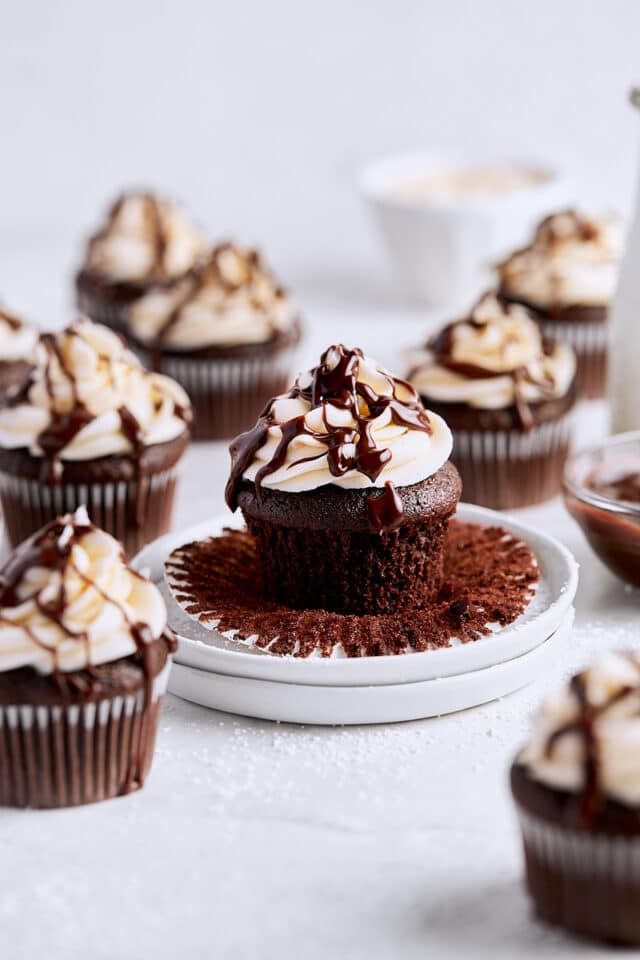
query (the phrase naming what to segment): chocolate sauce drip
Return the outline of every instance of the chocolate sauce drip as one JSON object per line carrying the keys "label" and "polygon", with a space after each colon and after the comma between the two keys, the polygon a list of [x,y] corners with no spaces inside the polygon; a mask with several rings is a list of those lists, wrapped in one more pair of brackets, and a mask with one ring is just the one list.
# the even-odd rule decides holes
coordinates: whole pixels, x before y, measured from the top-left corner
{"label": "chocolate sauce drip", "polygon": [[[534,377],[526,366],[521,366],[512,370],[498,371],[473,363],[456,361],[453,356],[455,330],[461,325],[468,324],[480,329],[485,328],[488,324],[474,316],[476,310],[487,296],[486,293],[478,302],[469,316],[453,322],[444,327],[441,331],[428,341],[426,347],[432,353],[438,365],[469,379],[489,379],[510,375],[514,384],[514,401],[519,420],[524,430],[530,430],[534,422],[529,404],[525,398],[523,387],[528,383],[534,385],[552,398],[556,382],[550,377],[546,378]],[[553,344],[547,340],[543,345],[543,353],[548,356],[553,350]],[[500,297],[495,297],[507,313],[512,307]]]}
{"label": "chocolate sauce drip", "polygon": [[[148,624],[132,620],[121,603],[111,597],[73,563],[72,552],[83,536],[99,529],[89,522],[78,522],[73,516],[56,519],[21,544],[0,570],[0,610],[20,605],[29,599],[33,601],[41,615],[55,624],[58,629],[70,639],[84,644],[87,658],[87,671],[91,673],[89,637],[87,631],[73,631],[65,621],[67,601],[64,573],[68,567],[91,589],[97,592],[105,603],[111,604],[120,612],[132,636],[142,663],[145,679],[145,694],[148,703],[151,696],[154,676],[152,642],[154,638]],[[19,597],[18,589],[26,572],[35,567],[44,567],[52,573],[60,574],[59,591],[45,601],[37,591],[26,597]],[[34,643],[53,656],[53,675],[62,688],[68,681],[57,660],[57,645],[50,646],[38,639],[36,632],[25,626],[26,633]],[[175,648],[175,640],[168,627],[164,635],[170,650]],[[0,614],[0,621],[15,627],[14,623]],[[119,559],[126,565],[122,552]]]}
{"label": "chocolate sauce drip", "polygon": [[[285,465],[290,445],[297,436],[307,435],[325,445],[329,470],[332,476],[341,477],[351,470],[361,473],[374,483],[392,456],[391,450],[377,446],[372,434],[373,422],[388,410],[394,424],[428,434],[432,432],[428,417],[414,388],[404,381],[380,372],[391,390],[388,395],[377,394],[369,385],[358,381],[359,364],[364,354],[359,350],[338,345],[329,348],[322,356],[319,366],[314,369],[309,384],[303,388],[297,382],[287,396],[292,399],[299,398],[309,404],[311,409],[320,408],[326,432],[316,432],[308,426],[305,414],[277,425],[273,415],[273,400],[269,403],[253,428],[235,439],[231,445],[232,466],[226,490],[226,502],[233,511],[237,508],[237,498],[243,475],[252,462],[256,452],[265,444],[270,426],[279,426],[281,438],[271,460],[260,468],[254,480],[258,495],[265,478]],[[334,426],[329,421],[329,405],[348,412],[354,422],[354,426]],[[325,456],[320,454],[294,461],[294,465]],[[398,399],[398,387],[410,395],[406,401]],[[330,367],[330,360],[337,356],[337,362]]]}
{"label": "chocolate sauce drip", "polygon": [[367,496],[367,515],[371,528],[380,534],[392,532],[402,524],[403,516],[403,504],[391,481],[386,481],[384,490],[380,496]]}
{"label": "chocolate sauce drip", "polygon": [[[152,193],[139,194],[143,204],[143,216],[149,232],[150,244],[153,248],[153,257],[152,264],[149,274],[149,279],[163,280],[167,277],[165,261],[167,238],[160,202]],[[110,235],[114,225],[124,206],[131,198],[132,194],[122,194],[112,205],[108,213],[105,226],[88,240],[86,261],[90,261],[96,246]]]}
{"label": "chocolate sauce drip", "polygon": [[23,325],[22,321],[16,316],[1,308],[0,309],[0,321],[4,322],[11,330],[16,331],[20,330]]}
{"label": "chocolate sauce drip", "polygon": [[578,718],[560,727],[549,735],[545,748],[545,757],[550,758],[557,743],[567,734],[577,734],[582,738],[584,747],[584,781],[582,803],[582,814],[585,824],[591,824],[596,820],[602,808],[604,800],[600,782],[600,762],[596,732],[596,722],[604,713],[621,700],[631,694],[640,692],[640,686],[623,686],[603,703],[595,706],[588,699],[585,674],[578,674],[571,679],[570,688],[578,703]]}
{"label": "chocolate sauce drip", "polygon": [[[62,452],[84,428],[94,419],[94,415],[80,397],[77,379],[73,371],[68,368],[58,338],[55,334],[47,333],[40,336],[40,343],[45,347],[46,357],[41,371],[49,402],[50,422],[37,438],[37,443],[43,453],[43,482],[53,484],[62,482],[63,473]],[[125,406],[120,406],[118,412],[123,433],[132,446],[134,463],[139,478],[144,469],[145,434],[135,415]],[[56,411],[56,395],[51,367],[54,359],[71,392],[72,404],[70,411],[62,412]],[[28,402],[31,389],[35,381],[36,370],[34,369],[18,392],[7,395],[1,403],[5,406],[15,407]],[[138,498],[134,506],[133,522],[140,528],[144,520],[144,492],[142,484],[137,484]],[[174,414],[188,426],[192,420],[192,410],[176,404]],[[113,356],[100,354],[100,359],[109,365],[112,380],[115,376]],[[71,325],[63,333],[69,337],[83,335]]]}
{"label": "chocolate sauce drip", "polygon": [[[179,298],[157,333],[154,343],[159,346],[165,341],[168,334],[179,323],[184,309],[196,300],[204,287],[217,286],[230,295],[245,286],[249,291],[256,280],[256,274],[267,275],[257,250],[239,251],[229,242],[218,245],[212,249],[206,260],[199,262],[176,281],[182,288]],[[234,281],[223,272],[220,263],[222,256],[229,251],[234,253],[246,265],[246,273],[240,280]],[[263,310],[272,335],[276,334],[277,326],[267,307],[261,301],[253,300],[252,307]],[[274,301],[285,296],[284,291],[274,284],[273,291]]]}

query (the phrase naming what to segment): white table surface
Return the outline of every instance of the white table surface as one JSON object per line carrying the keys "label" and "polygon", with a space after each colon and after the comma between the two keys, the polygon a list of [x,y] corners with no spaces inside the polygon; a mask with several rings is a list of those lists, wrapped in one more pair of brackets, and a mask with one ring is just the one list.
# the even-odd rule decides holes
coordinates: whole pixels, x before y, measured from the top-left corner
{"label": "white table surface", "polygon": [[[559,501],[520,513],[522,518],[561,538],[582,564],[575,630],[551,675],[506,699],[452,716],[397,725],[351,728],[303,728],[222,715],[168,696],[161,724],[155,765],[144,792],[96,806],[53,812],[0,812],[0,956],[9,960],[51,960],[201,957],[369,960],[422,958],[608,955],[608,951],[573,941],[532,921],[524,894],[519,839],[506,784],[508,766],[543,695],[592,656],[605,649],[638,645],[638,595],[615,580],[591,553]],[[362,303],[343,306],[323,302],[304,305],[312,330],[306,355],[310,361],[333,337],[361,345],[397,367],[401,349],[424,336],[426,320],[417,311]],[[185,526],[220,510],[228,460],[224,445],[201,445],[188,453],[175,524]]]}

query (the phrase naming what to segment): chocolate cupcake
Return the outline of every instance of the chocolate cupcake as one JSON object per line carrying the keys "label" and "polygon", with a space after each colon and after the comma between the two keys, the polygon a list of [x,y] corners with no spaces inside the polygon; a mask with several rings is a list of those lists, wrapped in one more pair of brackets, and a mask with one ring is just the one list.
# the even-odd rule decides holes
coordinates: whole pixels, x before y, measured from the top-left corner
{"label": "chocolate cupcake", "polygon": [[110,208],[105,225],[88,241],[84,263],[75,278],[77,305],[82,313],[121,332],[126,332],[126,309],[149,289],[169,283],[191,269],[205,249],[205,241],[200,233],[171,202],[142,191],[123,194]]}
{"label": "chocolate cupcake", "polygon": [[15,315],[0,307],[0,397],[11,388],[21,386],[30,370],[38,335],[37,331]]}
{"label": "chocolate cupcake", "polygon": [[445,422],[437,415],[426,412],[413,388],[358,351],[339,346],[329,347],[316,368],[299,376],[288,393],[272,399],[252,429],[238,437],[231,445],[232,467],[226,497],[231,510],[240,507],[261,555],[264,589],[269,598],[295,608],[313,608],[349,614],[377,614],[422,607],[441,586],[445,534],[460,495],[460,479],[448,459],[453,439]]}
{"label": "chocolate cupcake", "polygon": [[35,352],[34,367],[19,392],[7,396],[0,407],[0,497],[9,541],[15,545],[61,513],[86,504],[93,521],[121,541],[129,555],[169,529],[179,461],[189,441],[190,404],[184,390],[169,378],[146,371],[124,345],[119,336],[103,326],[84,319],[57,334],[42,334]]}
{"label": "chocolate cupcake", "polygon": [[90,524],[85,508],[53,521],[19,547],[0,571],[0,805],[47,808],[78,805],[130,793],[142,786],[151,764],[159,716],[175,642],[166,625],[166,609],[159,590],[127,566],[117,540]]}
{"label": "chocolate cupcake", "polygon": [[450,324],[428,342],[425,350],[418,355],[408,376],[425,404],[447,420],[456,438],[452,458],[461,474],[465,501],[500,509],[522,507],[549,499],[560,491],[564,465],[569,448],[574,401],[575,356],[569,346],[543,339],[539,328],[525,308],[504,301],[490,293],[483,296],[467,317]]}
{"label": "chocolate cupcake", "polygon": [[616,289],[622,253],[622,237],[619,223],[610,219],[591,219],[569,210],[548,217],[540,223],[530,246],[518,251],[498,266],[500,293],[505,299],[525,305],[533,311],[544,336],[568,343],[575,351],[577,358],[576,388],[580,397],[601,398],[606,394],[609,339],[608,310]]}
{"label": "chocolate cupcake", "polygon": [[188,274],[170,284],[159,285],[135,303],[129,312],[129,334],[144,362],[178,380],[188,392],[194,406],[194,437],[201,440],[228,438],[247,428],[259,414],[268,400],[285,389],[290,380],[295,349],[300,338],[300,323],[288,295],[280,288],[257,251],[245,249],[227,243],[213,249],[206,260]]}
{"label": "chocolate cupcake", "polygon": [[516,759],[511,770],[511,786],[523,834],[528,889],[539,917],[581,935],[621,944],[640,945],[640,720],[640,654],[609,654],[572,679],[568,687],[547,702],[535,728],[533,738]]}

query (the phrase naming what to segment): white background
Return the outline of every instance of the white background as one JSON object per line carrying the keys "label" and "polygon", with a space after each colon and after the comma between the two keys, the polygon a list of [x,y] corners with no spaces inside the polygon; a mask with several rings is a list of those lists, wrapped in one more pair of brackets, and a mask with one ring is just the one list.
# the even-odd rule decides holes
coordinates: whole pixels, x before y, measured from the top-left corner
{"label": "white background", "polygon": [[[626,0],[478,0],[349,0],[245,2],[141,0],[7,0],[0,4],[0,236],[0,297],[31,313],[41,323],[58,322],[63,312],[66,276],[80,255],[80,238],[95,225],[102,208],[122,186],[141,184],[163,189],[183,200],[212,234],[263,244],[285,282],[294,284],[302,298],[318,295],[376,300],[386,295],[385,264],[353,184],[361,163],[386,152],[424,147],[488,151],[551,160],[569,171],[589,207],[626,211],[631,194],[639,118],[627,104],[628,87],[639,78],[640,5]],[[46,277],[36,269],[40,257],[46,261]]]}
{"label": "white background", "polygon": [[[628,87],[640,78],[640,5],[630,2],[505,2],[374,2],[121,2],[0,0],[0,297],[46,326],[69,317],[69,279],[85,234],[106,202],[122,187],[141,183],[180,196],[215,237],[228,235],[264,246],[284,280],[296,289],[311,331],[309,357],[332,337],[351,338],[396,366],[401,349],[419,336],[427,317],[399,306],[386,279],[385,264],[354,184],[361,163],[385,152],[423,147],[513,154],[546,159],[569,170],[588,208],[629,210],[640,118],[627,104]],[[602,649],[637,645],[638,595],[626,589],[599,565],[559,502],[527,512],[528,520],[555,534],[574,551],[582,567],[574,634],[552,675],[501,702],[438,720],[375,728],[305,729],[231,718],[168,698],[154,771],[142,794],[94,807],[50,813],[0,812],[0,955],[8,960],[110,960],[291,957],[297,960],[411,960],[420,958],[605,956],[531,922],[521,886],[521,858],[505,771],[544,693]],[[227,453],[221,445],[189,453],[178,523],[191,523],[221,508]]]}

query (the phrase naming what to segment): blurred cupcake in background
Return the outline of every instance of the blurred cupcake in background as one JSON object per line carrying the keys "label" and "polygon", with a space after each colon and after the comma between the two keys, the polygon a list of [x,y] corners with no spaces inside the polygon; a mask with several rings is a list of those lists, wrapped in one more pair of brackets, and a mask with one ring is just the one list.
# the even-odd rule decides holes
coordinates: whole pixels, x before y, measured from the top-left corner
{"label": "blurred cupcake in background", "polygon": [[213,248],[205,261],[174,282],[153,287],[129,311],[128,335],[145,364],[174,378],[187,390],[194,407],[194,437],[201,440],[228,438],[251,426],[269,399],[283,391],[288,384],[301,331],[299,318],[288,294],[280,287],[257,251],[226,243]]}
{"label": "blurred cupcake in background", "polygon": [[85,261],[75,278],[77,304],[82,313],[117,330],[124,331],[127,307],[153,286],[157,287],[170,282],[190,269],[205,249],[205,242],[201,233],[172,202],[145,192],[131,192],[121,196],[110,209],[105,224],[90,239],[86,247]]}
{"label": "blurred cupcake in background", "polygon": [[37,330],[12,313],[0,306],[0,397],[5,394],[8,389],[18,386],[24,381],[31,368],[35,348],[38,338]]}
{"label": "blurred cupcake in background", "polygon": [[585,936],[627,945],[640,945],[640,676],[640,655],[632,653],[608,653],[579,674],[547,701],[535,725],[532,738],[517,757],[511,769],[511,786],[523,835],[528,890],[539,918]]}
{"label": "blurred cupcake in background", "polygon": [[190,403],[183,389],[171,379],[144,370],[135,356],[125,347],[120,337],[105,327],[84,319],[57,334],[43,334],[38,341],[33,368],[20,390],[7,396],[0,408],[0,499],[9,540],[13,546],[60,514],[86,505],[93,521],[121,541],[129,555],[169,529],[177,478],[177,466],[189,442]]}
{"label": "blurred cupcake in background", "polygon": [[520,305],[507,303],[490,292],[481,298],[468,316],[445,326],[417,355],[408,376],[426,406],[445,419],[454,433],[452,460],[462,476],[463,500],[492,508],[503,509],[522,507],[546,500],[560,492],[563,468],[569,450],[576,364],[574,353],[568,345],[544,339],[529,311]]}
{"label": "blurred cupcake in background", "polygon": [[609,333],[608,310],[616,290],[623,248],[622,230],[618,221],[611,218],[588,218],[572,210],[552,214],[540,223],[530,246],[516,252],[498,266],[500,295],[507,300],[525,305],[533,311],[544,335],[568,343],[575,351],[577,358],[576,388],[579,396],[587,398],[601,398],[606,394]]}
{"label": "blurred cupcake in background", "polygon": [[3,806],[49,808],[78,805],[130,793],[142,786],[151,765],[159,716],[175,640],[166,625],[166,608],[158,588],[127,566],[119,542],[90,523],[84,507],[73,514],[58,517],[21,545],[0,570],[0,802]]}

